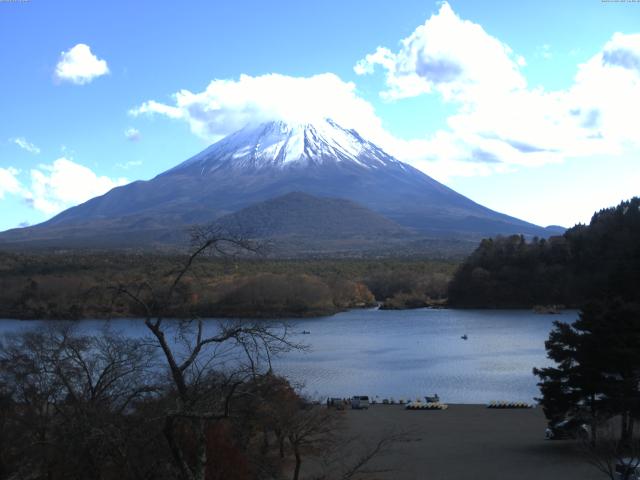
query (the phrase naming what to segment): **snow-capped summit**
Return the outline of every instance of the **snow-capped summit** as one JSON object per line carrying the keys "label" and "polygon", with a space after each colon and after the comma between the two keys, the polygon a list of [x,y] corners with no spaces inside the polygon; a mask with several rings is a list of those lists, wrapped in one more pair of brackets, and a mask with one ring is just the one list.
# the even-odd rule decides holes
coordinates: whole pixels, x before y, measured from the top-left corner
{"label": "snow-capped summit", "polygon": [[320,166],[329,163],[349,163],[366,168],[378,168],[383,166],[403,164],[360,136],[356,131],[343,128],[331,119],[326,119],[311,123],[289,123],[282,121],[274,121],[248,126],[226,137],[170,171],[171,173],[198,170],[202,176],[221,168],[244,169],[254,169]]}
{"label": "snow-capped summit", "polygon": [[[400,228],[431,238],[477,238],[490,235],[518,233],[542,236],[549,235],[543,228],[486,208],[463,196],[418,170],[394,158],[353,130],[345,129],[330,119],[307,123],[288,123],[277,121],[248,126],[219,141],[186,161],[148,181],[132,182],[63,212],[43,224],[0,234],[0,244],[8,242],[47,245],[110,245],[133,246],[164,245],[175,241],[189,226],[221,221],[225,218],[273,231],[277,225],[312,226],[326,232],[339,232],[345,222],[337,222],[330,209],[348,209],[352,215],[344,218],[361,218],[375,225],[383,226],[380,215]],[[390,229],[360,228],[359,238],[375,243],[385,239],[374,236]],[[287,222],[274,217],[274,212],[287,216]],[[340,199],[348,202],[337,203],[331,199]],[[340,245],[344,245],[345,238],[338,238]],[[298,203],[305,208],[294,208]]]}

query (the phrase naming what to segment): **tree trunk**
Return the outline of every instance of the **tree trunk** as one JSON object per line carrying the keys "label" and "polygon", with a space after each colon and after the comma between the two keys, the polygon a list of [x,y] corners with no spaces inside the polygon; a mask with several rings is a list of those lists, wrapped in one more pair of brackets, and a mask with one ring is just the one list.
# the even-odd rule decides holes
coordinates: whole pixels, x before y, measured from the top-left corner
{"label": "tree trunk", "polygon": [[263,430],[263,442],[261,450],[261,454],[263,455],[267,454],[267,453],[269,449],[269,436],[268,438],[269,433],[266,427],[264,427]]}
{"label": "tree trunk", "polygon": [[595,395],[591,395],[591,428],[590,443],[592,447],[596,447],[597,441],[598,415],[597,411],[595,407]]}
{"label": "tree trunk", "polygon": [[184,480],[194,480],[193,474],[183,455],[182,451],[175,440],[174,433],[174,418],[168,415],[165,419],[165,424],[163,431],[165,437],[169,445],[172,455],[180,470],[181,475]]}
{"label": "tree trunk", "polygon": [[291,438],[290,437],[290,441],[293,448],[295,459],[295,467],[293,476],[293,480],[299,480],[299,477],[301,465],[301,460],[302,460],[298,444],[291,440]]}
{"label": "tree trunk", "polygon": [[197,445],[196,446],[196,465],[194,475],[194,480],[205,480],[206,475],[207,459],[206,425],[206,420],[202,418],[195,418],[193,423],[195,432]]}
{"label": "tree trunk", "polygon": [[279,435],[278,438],[279,446],[279,450],[280,458],[283,459],[284,459],[285,455],[284,448],[285,438],[283,435]]}
{"label": "tree trunk", "polygon": [[187,394],[187,387],[183,372],[179,367],[176,361],[172,351],[168,344],[163,331],[157,326],[153,325],[149,317],[144,323],[157,339],[166,358],[175,384],[181,399],[184,400]]}
{"label": "tree trunk", "polygon": [[624,414],[625,420],[624,426],[622,427],[626,429],[623,432],[623,438],[622,440],[623,446],[629,446],[632,444],[633,440],[634,418],[627,412]]}
{"label": "tree trunk", "polygon": [[628,445],[629,441],[628,435],[629,431],[628,424],[628,412],[624,411],[621,415],[621,435],[620,442],[622,446],[624,446]]}

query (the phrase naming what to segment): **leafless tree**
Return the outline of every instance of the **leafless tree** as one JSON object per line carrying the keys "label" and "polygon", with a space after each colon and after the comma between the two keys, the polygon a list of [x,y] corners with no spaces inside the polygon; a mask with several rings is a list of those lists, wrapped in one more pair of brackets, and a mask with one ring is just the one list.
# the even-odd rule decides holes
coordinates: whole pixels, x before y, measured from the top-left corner
{"label": "leafless tree", "polygon": [[106,329],[99,337],[84,336],[76,332],[71,324],[60,324],[12,336],[3,341],[0,350],[0,384],[4,385],[6,406],[4,427],[13,435],[13,443],[5,445],[14,463],[12,469],[18,476],[55,478],[100,477],[106,465],[117,464],[129,478],[144,478],[143,473],[134,457],[139,457],[140,452],[131,450],[128,433],[134,422],[125,415],[133,408],[133,404],[156,392],[157,386],[149,368],[154,352],[137,340],[121,338]]}
{"label": "leafless tree", "polygon": [[[214,227],[194,229],[192,236],[192,250],[183,265],[168,273],[166,287],[158,289],[147,280],[134,285],[118,285],[115,291],[138,305],[145,314],[145,325],[161,350],[168,369],[175,394],[175,407],[166,412],[163,431],[175,462],[184,480],[205,480],[207,462],[206,429],[214,422],[230,417],[230,399],[238,392],[237,388],[247,379],[271,370],[272,356],[299,346],[289,341],[287,325],[273,326],[263,321],[257,322],[233,320],[221,321],[212,326],[193,314],[188,320],[168,321],[163,317],[172,305],[185,301],[180,294],[182,283],[199,257],[210,254],[223,256],[236,255],[240,252],[257,252],[256,246],[249,241],[229,235]],[[225,372],[226,382],[212,385],[207,372],[219,370]],[[182,441],[179,431],[187,429],[192,437],[190,442]],[[195,448],[195,454],[190,455],[191,448]]]}
{"label": "leafless tree", "polygon": [[299,479],[303,453],[310,453],[330,446],[336,434],[336,418],[333,412],[325,408],[310,405],[299,409],[295,412],[293,412],[286,427],[287,437],[292,448],[295,461],[295,465],[292,478],[295,480]]}

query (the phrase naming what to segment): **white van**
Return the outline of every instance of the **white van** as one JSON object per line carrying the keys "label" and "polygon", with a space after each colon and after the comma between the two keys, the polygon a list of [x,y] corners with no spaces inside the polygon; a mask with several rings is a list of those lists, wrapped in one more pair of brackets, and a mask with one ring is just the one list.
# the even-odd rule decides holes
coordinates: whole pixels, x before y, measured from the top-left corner
{"label": "white van", "polygon": [[370,404],[368,396],[354,396],[351,400],[351,405],[352,409],[368,409]]}

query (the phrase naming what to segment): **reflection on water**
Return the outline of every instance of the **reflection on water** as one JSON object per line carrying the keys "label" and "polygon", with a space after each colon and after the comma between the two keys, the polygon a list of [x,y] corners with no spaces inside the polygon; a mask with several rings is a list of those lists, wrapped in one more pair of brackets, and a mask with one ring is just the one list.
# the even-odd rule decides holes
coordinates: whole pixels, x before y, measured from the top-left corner
{"label": "reflection on water", "polygon": [[[326,317],[292,321],[295,340],[309,345],[308,351],[289,353],[273,362],[276,372],[285,375],[296,384],[302,384],[305,392],[313,397],[365,395],[408,399],[438,392],[443,401],[454,403],[482,403],[494,400],[530,401],[539,394],[531,368],[549,364],[545,356],[544,343],[555,320],[570,322],[576,319],[576,312],[571,311],[558,315],[539,315],[528,311],[500,310],[442,310],[421,309],[400,311],[356,310]],[[112,326],[130,336],[140,336],[148,334],[141,320],[114,320]],[[0,320],[0,333],[41,326],[43,322],[24,322]],[[98,332],[106,322],[98,320],[85,320],[79,326],[83,332]],[[304,330],[310,331],[309,335],[300,334]],[[465,333],[469,340],[460,339]]]}

